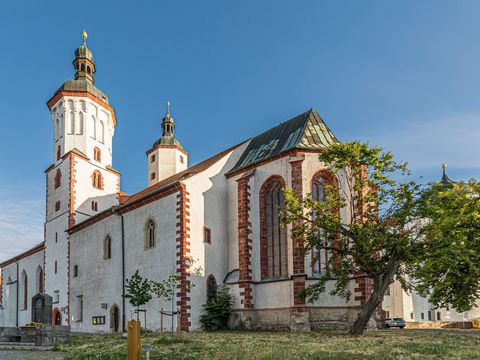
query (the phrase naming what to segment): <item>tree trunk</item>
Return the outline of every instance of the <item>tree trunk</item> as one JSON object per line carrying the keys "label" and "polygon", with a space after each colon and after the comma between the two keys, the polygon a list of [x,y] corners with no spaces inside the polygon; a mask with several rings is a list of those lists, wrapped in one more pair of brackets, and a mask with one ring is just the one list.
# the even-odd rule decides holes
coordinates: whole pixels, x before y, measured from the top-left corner
{"label": "tree trunk", "polygon": [[399,261],[391,261],[388,267],[386,272],[381,276],[377,276],[373,278],[374,284],[373,290],[371,295],[369,299],[359,314],[356,320],[352,326],[350,332],[350,334],[355,336],[362,335],[367,326],[369,320],[375,311],[378,305],[383,301],[384,295],[387,289],[394,280],[394,276],[399,266]]}

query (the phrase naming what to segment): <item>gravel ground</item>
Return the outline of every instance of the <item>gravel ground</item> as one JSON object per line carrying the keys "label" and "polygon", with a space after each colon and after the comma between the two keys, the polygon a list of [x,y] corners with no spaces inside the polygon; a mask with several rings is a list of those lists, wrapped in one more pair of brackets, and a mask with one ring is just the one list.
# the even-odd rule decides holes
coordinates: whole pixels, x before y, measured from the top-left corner
{"label": "gravel ground", "polygon": [[5,350],[0,350],[0,359],[3,360],[57,360],[62,359],[62,354],[58,352],[44,351],[27,351]]}

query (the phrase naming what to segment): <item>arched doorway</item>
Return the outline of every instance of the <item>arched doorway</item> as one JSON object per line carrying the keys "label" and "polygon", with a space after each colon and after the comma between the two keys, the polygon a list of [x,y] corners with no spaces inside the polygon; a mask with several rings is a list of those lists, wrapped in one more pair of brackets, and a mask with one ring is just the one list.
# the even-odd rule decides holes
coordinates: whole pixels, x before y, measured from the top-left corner
{"label": "arched doorway", "polygon": [[112,305],[110,312],[110,330],[113,332],[118,332],[119,330],[119,309],[117,305]]}
{"label": "arched doorway", "polygon": [[59,309],[57,308],[55,308],[52,313],[52,319],[53,325],[61,325],[62,319],[61,313]]}

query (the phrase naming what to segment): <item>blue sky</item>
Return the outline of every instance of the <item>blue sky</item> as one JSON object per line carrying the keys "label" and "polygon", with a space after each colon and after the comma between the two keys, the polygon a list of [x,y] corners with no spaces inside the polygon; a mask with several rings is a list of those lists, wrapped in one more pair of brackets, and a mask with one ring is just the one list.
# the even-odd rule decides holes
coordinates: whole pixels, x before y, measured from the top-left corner
{"label": "blue sky", "polygon": [[160,135],[160,124],[167,100],[171,101],[177,136],[189,153],[192,164],[313,107],[317,110],[340,140],[367,140],[394,152],[400,160],[408,160],[415,175],[431,181],[440,177],[442,160],[448,162],[450,176],[455,179],[480,178],[480,2],[476,1],[245,1],[31,1],[3,0],[0,11],[1,50],[0,55],[0,119],[2,127],[0,134],[0,261],[43,240],[45,181],[44,171],[53,160],[51,120],[45,103],[62,83],[74,75],[72,64],[74,50],[81,44],[81,32],[84,28],[89,34],[88,45],[94,52],[97,67],[96,85],[108,94],[118,119],[114,141],[113,166],[122,172],[122,191],[135,193],[147,185],[147,166],[145,152]]}

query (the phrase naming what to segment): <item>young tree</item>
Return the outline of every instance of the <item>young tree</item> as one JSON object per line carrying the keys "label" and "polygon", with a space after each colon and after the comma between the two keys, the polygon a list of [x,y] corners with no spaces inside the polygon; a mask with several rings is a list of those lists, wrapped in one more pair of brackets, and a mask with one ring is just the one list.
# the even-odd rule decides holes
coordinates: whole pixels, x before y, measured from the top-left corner
{"label": "young tree", "polygon": [[396,277],[406,284],[405,274],[401,264],[410,264],[414,261],[418,242],[418,231],[411,223],[414,213],[419,186],[413,181],[406,180],[410,174],[406,163],[396,162],[390,152],[383,152],[381,148],[358,142],[337,143],[326,149],[318,157],[325,164],[332,176],[332,182],[323,184],[322,193],[315,198],[310,195],[301,200],[290,188],[285,190],[285,209],[282,221],[292,224],[292,237],[301,240],[301,250],[304,255],[311,252],[315,253],[323,249],[330,254],[326,270],[315,284],[306,288],[302,295],[310,302],[317,300],[320,294],[325,291],[327,281],[335,282],[331,295],[338,295],[348,300],[351,295],[348,285],[354,276],[363,275],[371,279],[373,283],[373,290],[368,300],[359,313],[358,317],[351,328],[351,334],[356,335],[362,334],[369,320],[381,302],[387,289]]}
{"label": "young tree", "polygon": [[[174,319],[173,315],[175,310],[175,300],[178,289],[190,289],[194,287],[194,283],[190,282],[182,282],[181,274],[177,273],[170,273],[166,279],[161,281],[150,281],[151,291],[159,298],[171,303],[171,308],[172,318],[171,322],[172,330],[173,333]],[[185,260],[187,269],[190,269],[193,265],[195,261],[191,256]],[[202,271],[201,266],[196,268],[191,271],[195,275],[200,275]]]}
{"label": "young tree", "polygon": [[126,279],[126,294],[123,296],[128,299],[131,305],[137,308],[137,322],[139,319],[139,312],[140,306],[147,304],[152,298],[151,289],[151,284],[148,279],[144,279],[139,275],[139,271],[137,269],[130,279]]}
{"label": "young tree", "polygon": [[463,182],[450,186],[436,183],[432,184],[423,192],[420,203],[418,216],[426,220],[420,231],[422,238],[422,242],[420,251],[423,256],[419,257],[417,262],[410,268],[412,276],[415,280],[414,288],[423,296],[427,296],[435,307],[452,308],[459,312],[469,311],[474,307],[480,298],[480,182],[471,179],[469,182]]}
{"label": "young tree", "polygon": [[177,289],[180,288],[193,286],[191,285],[182,285],[181,278],[180,274],[174,274],[170,273],[166,280],[158,281],[151,281],[151,288],[153,293],[159,298],[171,303],[171,324],[172,332],[173,334],[174,323],[175,301]]}

